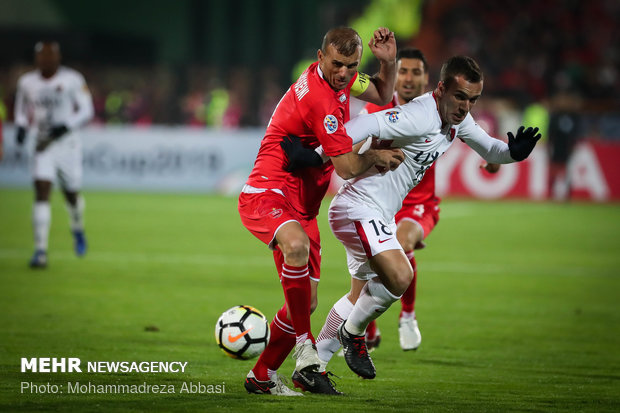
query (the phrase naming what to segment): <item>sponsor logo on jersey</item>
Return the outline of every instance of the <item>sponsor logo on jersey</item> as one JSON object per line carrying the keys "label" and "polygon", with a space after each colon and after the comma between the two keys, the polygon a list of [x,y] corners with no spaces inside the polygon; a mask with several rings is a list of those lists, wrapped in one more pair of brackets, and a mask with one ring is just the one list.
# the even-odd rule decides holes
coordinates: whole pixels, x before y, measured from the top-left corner
{"label": "sponsor logo on jersey", "polygon": [[393,123],[397,123],[399,120],[399,113],[401,112],[395,111],[389,111],[384,114],[388,117],[387,118],[388,122]]}
{"label": "sponsor logo on jersey", "polygon": [[327,133],[330,134],[334,133],[337,130],[338,126],[338,121],[334,115],[327,115],[324,119],[324,126]]}
{"label": "sponsor logo on jersey", "polygon": [[340,98],[338,98],[341,103],[344,103],[347,99],[346,95],[343,93],[338,97]]}

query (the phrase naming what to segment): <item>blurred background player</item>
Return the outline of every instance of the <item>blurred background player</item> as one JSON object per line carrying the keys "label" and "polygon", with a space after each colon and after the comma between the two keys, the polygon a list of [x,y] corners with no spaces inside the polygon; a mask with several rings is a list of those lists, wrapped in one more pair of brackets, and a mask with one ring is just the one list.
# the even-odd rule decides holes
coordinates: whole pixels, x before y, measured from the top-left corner
{"label": "blurred background player", "polygon": [[65,197],[76,254],[81,257],[86,253],[87,247],[83,224],[84,201],[80,193],[82,177],[82,162],[81,143],[78,135],[75,131],[91,120],[94,112],[92,98],[82,75],[74,70],[60,65],[61,56],[59,44],[54,41],[46,41],[35,44],[35,62],[37,69],[24,74],[18,79],[15,107],[15,121],[17,128],[16,140],[19,145],[23,144],[29,128],[36,136],[36,141],[32,173],[34,182],[35,196],[32,219],[34,233],[35,251],[30,261],[31,268],[43,268],[47,266],[47,255],[49,232],[51,221],[50,194],[53,180],[57,177]]}
{"label": "blurred background player", "polygon": [[[413,250],[425,248],[424,239],[428,236],[438,222],[440,210],[439,206],[440,198],[435,195],[435,163],[426,172],[420,183],[410,191],[403,201],[403,206],[395,217],[397,228],[397,238],[413,268],[413,279],[410,285],[401,298],[401,311],[399,317],[399,340],[402,350],[414,350],[418,348],[421,342],[421,335],[415,313],[415,304],[417,277],[417,266]],[[397,55],[397,75],[394,96],[390,103],[381,107],[368,102],[361,113],[372,113],[404,104],[421,95],[425,92],[429,81],[428,63],[424,55],[420,50],[413,48],[400,49]],[[380,345],[381,336],[374,319],[366,329],[366,341],[369,352]],[[483,166],[492,173],[499,171],[499,164],[487,164]]]}
{"label": "blurred background player", "polygon": [[[320,238],[316,218],[333,170],[346,179],[359,175],[375,164],[389,168],[396,167],[403,159],[401,150],[374,150],[362,156],[352,152],[352,141],[343,128],[348,119],[350,94],[377,104],[386,104],[392,96],[395,77],[396,44],[393,33],[385,28],[378,28],[368,45],[380,64],[380,72],[372,77],[358,72],[363,46],[361,39],[355,30],[348,28],[336,28],[327,32],[317,53],[318,61],[310,65],[284,95],[273,114],[263,139],[252,171],[240,195],[238,209],[244,226],[271,249],[284,292],[285,302],[271,324],[271,337],[267,347],[246,377],[245,388],[249,393],[287,395],[299,394],[285,387],[275,373],[294,347],[296,363],[293,379],[295,386],[315,393],[338,394],[327,374],[318,372],[320,363],[310,327],[310,314],[317,305],[317,286],[320,276]],[[289,134],[300,137],[305,147],[315,148],[321,144],[331,161],[316,167],[302,169],[293,173],[286,171],[289,160],[283,149],[287,144]]]}
{"label": "blurred background player", "polygon": [[582,133],[582,119],[579,115],[582,105],[581,99],[575,94],[569,91],[562,91],[552,97],[550,104],[551,109],[549,118],[548,135],[549,170],[548,181],[549,198],[558,201],[569,201],[571,196],[571,183],[568,165],[575,146]]}

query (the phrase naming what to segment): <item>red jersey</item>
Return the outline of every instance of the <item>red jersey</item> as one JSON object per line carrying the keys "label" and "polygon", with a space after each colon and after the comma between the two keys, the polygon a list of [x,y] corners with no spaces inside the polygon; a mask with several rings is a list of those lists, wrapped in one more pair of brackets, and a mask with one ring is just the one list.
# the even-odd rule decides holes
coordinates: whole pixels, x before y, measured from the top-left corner
{"label": "red jersey", "polygon": [[[423,178],[418,185],[413,188],[407,195],[403,201],[402,208],[412,207],[413,205],[422,204],[433,199],[439,202],[439,198],[435,196],[435,163],[433,163],[431,167],[426,171]],[[364,110],[368,113],[372,113],[398,106],[399,104],[396,92],[395,91],[392,101],[386,105],[380,106],[370,103],[365,105]]]}
{"label": "red jersey", "polygon": [[285,94],[278,104],[273,114],[263,139],[252,171],[246,184],[256,188],[279,189],[299,213],[308,218],[314,218],[318,213],[320,205],[329,185],[333,164],[329,161],[318,167],[310,167],[291,172],[285,170],[288,162],[287,157],[280,144],[284,136],[291,135],[300,137],[304,146],[314,148],[322,145],[327,156],[334,156],[350,152],[352,148],[352,140],[346,133],[344,124],[349,118],[349,100],[351,89],[357,80],[366,81],[363,76],[355,75],[344,90],[336,92],[322,76],[317,61],[304,72]]}

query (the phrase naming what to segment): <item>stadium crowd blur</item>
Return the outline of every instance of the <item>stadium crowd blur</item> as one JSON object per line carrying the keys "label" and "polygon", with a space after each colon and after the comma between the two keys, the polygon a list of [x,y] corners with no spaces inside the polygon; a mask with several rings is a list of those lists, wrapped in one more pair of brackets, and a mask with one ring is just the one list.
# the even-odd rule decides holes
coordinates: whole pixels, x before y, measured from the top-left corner
{"label": "stadium crowd blur", "polygon": [[[431,68],[431,84],[435,83],[441,62],[450,55],[463,54],[476,57],[485,73],[485,101],[506,101],[519,111],[526,111],[530,105],[538,103],[551,115],[555,112],[572,113],[577,111],[582,119],[580,136],[607,135],[606,128],[619,128],[620,86],[619,76],[620,58],[620,38],[616,22],[620,20],[620,3],[616,0],[585,1],[573,0],[553,1],[497,2],[493,0],[467,1],[443,0],[425,3],[421,30],[413,39],[398,39],[401,46],[410,45],[422,49],[428,57]],[[215,65],[192,64],[183,67],[153,66],[86,65],[80,63],[76,56],[69,56],[66,63],[84,73],[93,95],[96,113],[94,123],[149,125],[153,124],[205,126],[231,128],[265,126],[282,93],[294,79],[292,74],[272,65],[261,68],[240,66],[224,71]],[[11,120],[16,78],[31,67],[25,61],[0,74],[3,109],[0,107],[0,117]],[[597,114],[597,121],[588,123],[588,114]],[[600,121],[600,114],[612,115]]]}

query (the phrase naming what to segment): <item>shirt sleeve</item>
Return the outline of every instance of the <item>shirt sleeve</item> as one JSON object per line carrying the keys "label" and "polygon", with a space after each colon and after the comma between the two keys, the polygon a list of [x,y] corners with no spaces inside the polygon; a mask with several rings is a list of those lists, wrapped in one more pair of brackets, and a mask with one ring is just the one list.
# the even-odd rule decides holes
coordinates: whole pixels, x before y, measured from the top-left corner
{"label": "shirt sleeve", "polygon": [[[345,126],[346,134],[351,138],[352,145],[364,140],[371,136],[378,136],[379,132],[379,125],[377,119],[369,113],[364,115],[360,115],[346,123]],[[315,150],[321,157],[324,161],[328,160],[322,146],[318,146]],[[358,153],[361,154],[368,148],[361,148]]]}
{"label": "shirt sleeve", "polygon": [[14,116],[15,120],[15,124],[19,127],[27,127],[28,125],[27,109],[25,92],[23,82],[23,78],[20,78],[18,82],[15,101]]}
{"label": "shirt sleeve", "polygon": [[381,131],[378,135],[380,139],[394,139],[403,140],[409,143],[412,143],[428,134],[433,125],[432,118],[427,112],[422,102],[412,101],[407,104],[373,113],[372,115],[376,117]]}
{"label": "shirt sleeve", "polygon": [[335,156],[350,152],[352,149],[352,143],[351,139],[347,134],[344,125],[344,107],[335,105],[323,104],[315,104],[310,110],[310,115],[309,124],[315,135],[323,148],[325,155],[330,156]]}
{"label": "shirt sleeve", "polygon": [[347,134],[352,140],[352,143],[355,144],[365,139],[369,136],[379,136],[379,123],[376,117],[371,114],[363,114],[365,115],[360,115],[346,123],[345,126]]}
{"label": "shirt sleeve", "polygon": [[91,95],[86,83],[82,75],[77,72],[73,92],[73,98],[78,110],[73,112],[67,121],[69,129],[73,129],[78,128],[84,125],[92,119],[94,115],[94,108]]}
{"label": "shirt sleeve", "polygon": [[506,143],[487,134],[474,120],[469,113],[459,128],[458,136],[469,146],[488,162],[503,164],[515,162],[511,157],[509,149]]}

